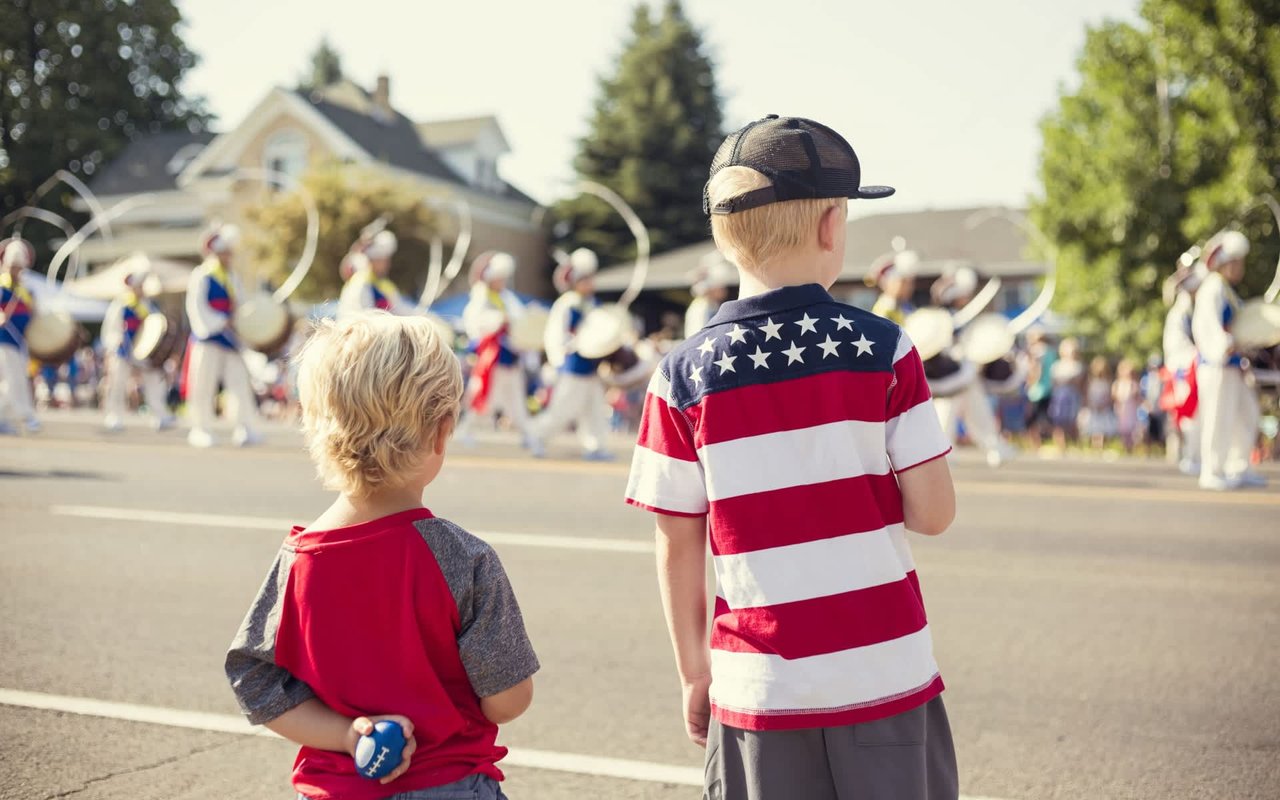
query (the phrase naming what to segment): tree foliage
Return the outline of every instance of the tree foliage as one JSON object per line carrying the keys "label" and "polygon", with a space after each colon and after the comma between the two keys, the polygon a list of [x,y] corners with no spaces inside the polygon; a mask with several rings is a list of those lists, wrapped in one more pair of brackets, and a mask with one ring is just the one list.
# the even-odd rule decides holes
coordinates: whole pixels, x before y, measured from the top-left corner
{"label": "tree foliage", "polygon": [[[176,128],[203,129],[208,119],[201,99],[184,96],[181,86],[185,73],[197,63],[197,57],[182,41],[180,12],[171,0],[8,0],[0,5],[0,215],[23,205],[41,183],[60,168],[87,178],[135,137],[149,132]],[[63,196],[54,196],[45,205],[64,213]],[[33,232],[41,226],[27,226]]]}
{"label": "tree foliage", "polygon": [[[679,0],[669,0],[657,18],[644,3],[635,8],[629,38],[619,56],[615,74],[601,78],[588,134],[580,140],[574,166],[579,177],[598,182],[614,190],[633,207],[649,229],[654,253],[706,239],[709,227],[701,211],[701,192],[712,156],[723,138],[721,104],[711,59],[706,53],[701,34],[687,19]],[[584,195],[567,199],[556,207],[556,216],[570,227],[568,247],[586,245],[598,251],[606,262],[634,257],[634,241],[624,222],[599,198]]]}
{"label": "tree foliage", "polygon": [[344,76],[340,55],[337,50],[333,48],[327,38],[323,38],[311,56],[309,65],[305,73],[298,83],[298,90],[305,92],[316,91],[342,80]]}
{"label": "tree foliage", "polygon": [[[363,228],[383,212],[392,216],[388,226],[398,237],[400,246],[392,261],[391,277],[401,290],[418,296],[426,282],[430,239],[439,228],[439,218],[414,191],[377,173],[331,162],[313,169],[304,175],[300,183],[313,197],[319,213],[319,242],[314,264],[296,294],[299,299],[321,301],[336,298],[341,290],[340,263]],[[306,211],[298,192],[280,191],[265,202],[248,210],[248,242],[256,273],[267,277],[275,286],[283,282],[304,249],[307,226]]]}
{"label": "tree foliage", "polygon": [[1107,22],[1089,30],[1079,63],[1080,83],[1042,123],[1043,143],[1040,171],[1044,195],[1033,202],[1032,217],[1058,248],[1059,286],[1054,306],[1069,316],[1092,349],[1143,357],[1158,350],[1164,311],[1159,288],[1182,252],[1226,226],[1238,226],[1254,243],[1242,296],[1255,296],[1270,282],[1280,251],[1280,233],[1259,198],[1264,193],[1276,194],[1280,178],[1280,4],[1272,0],[1145,0],[1140,25]]}

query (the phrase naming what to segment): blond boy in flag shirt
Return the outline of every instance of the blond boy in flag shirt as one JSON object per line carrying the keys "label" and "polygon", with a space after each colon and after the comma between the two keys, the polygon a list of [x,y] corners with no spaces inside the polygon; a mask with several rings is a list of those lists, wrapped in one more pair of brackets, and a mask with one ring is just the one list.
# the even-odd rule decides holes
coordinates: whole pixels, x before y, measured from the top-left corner
{"label": "blond boy in flag shirt", "polygon": [[[897,324],[836,301],[827,293],[844,263],[847,199],[886,197],[889,187],[862,186],[857,156],[840,134],[809,120],[770,116],[731,134],[717,153],[703,198],[717,245],[740,270],[741,298],[723,305],[701,333],[667,355],[649,386],[626,500],[656,513],[659,581],[683,690],[686,727],[691,740],[707,747],[706,798],[894,798],[898,800],[953,800],[959,795],[955,758],[925,611],[905,533],[942,534],[954,517],[954,491],[945,458],[951,447],[933,410],[920,358]],[[708,540],[717,576],[714,621],[708,638],[704,573]]]}

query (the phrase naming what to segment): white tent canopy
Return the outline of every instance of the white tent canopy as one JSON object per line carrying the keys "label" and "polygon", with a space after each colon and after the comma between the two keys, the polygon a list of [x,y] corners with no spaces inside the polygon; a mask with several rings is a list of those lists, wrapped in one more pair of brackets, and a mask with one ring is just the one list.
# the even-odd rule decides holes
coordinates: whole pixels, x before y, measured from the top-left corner
{"label": "white tent canopy", "polygon": [[125,286],[125,278],[138,268],[149,268],[152,276],[144,290],[149,294],[184,293],[187,287],[193,267],[177,261],[150,257],[141,253],[135,253],[118,261],[109,267],[86,277],[68,281],[65,286],[66,291],[79,296],[109,300],[114,298],[122,292]]}

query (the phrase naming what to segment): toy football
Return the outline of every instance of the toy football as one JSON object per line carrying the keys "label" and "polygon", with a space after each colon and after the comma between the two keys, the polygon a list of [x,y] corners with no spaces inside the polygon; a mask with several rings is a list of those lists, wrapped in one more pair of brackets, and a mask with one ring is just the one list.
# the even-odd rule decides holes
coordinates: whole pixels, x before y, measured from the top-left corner
{"label": "toy football", "polygon": [[396,722],[385,720],[376,723],[371,734],[362,735],[358,741],[355,753],[356,768],[361,776],[371,779],[381,779],[391,772],[399,765],[406,740],[401,726]]}

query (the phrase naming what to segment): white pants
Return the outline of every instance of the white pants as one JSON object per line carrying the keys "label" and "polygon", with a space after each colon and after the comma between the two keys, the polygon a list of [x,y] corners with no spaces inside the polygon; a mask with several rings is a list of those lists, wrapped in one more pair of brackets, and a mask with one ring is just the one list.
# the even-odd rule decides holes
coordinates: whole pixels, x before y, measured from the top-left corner
{"label": "white pants", "polygon": [[0,345],[0,380],[5,384],[5,391],[0,396],[0,423],[12,416],[23,422],[34,419],[34,407],[31,384],[27,369],[28,360],[22,350],[16,346]]}
{"label": "white pants", "polygon": [[1199,398],[1198,417],[1201,422],[1201,475],[1217,478],[1232,478],[1242,476],[1250,468],[1250,456],[1257,439],[1260,420],[1260,408],[1254,391],[1245,384],[1243,371],[1236,367],[1201,365],[1197,371]]}
{"label": "white pants", "polygon": [[1196,416],[1184,421],[1180,427],[1181,443],[1179,452],[1180,460],[1198,463],[1202,455],[1202,437],[1201,412],[1197,412]]}
{"label": "white pants", "polygon": [[469,435],[477,421],[482,421],[491,427],[496,414],[500,412],[510,420],[524,437],[530,434],[529,420],[526,403],[526,384],[523,368],[517,364],[509,366],[495,365],[491,374],[491,384],[485,410],[481,412],[468,410],[459,426],[459,433],[464,436]]}
{"label": "white pants", "polygon": [[587,452],[596,452],[602,450],[608,427],[609,410],[606,402],[604,385],[595,374],[584,376],[562,372],[558,375],[553,391],[549,408],[531,423],[531,428],[537,438],[544,441],[566,429],[570,423],[576,423],[577,432],[582,445]]}
{"label": "white pants", "polygon": [[[131,360],[114,355],[108,359],[104,403],[106,415],[106,424],[111,425],[120,423],[128,412],[126,401],[130,377],[134,374],[135,365]],[[167,404],[167,390],[163,373],[159,370],[144,366],[137,368],[141,374],[144,400],[153,417],[158,421],[170,416]]]}
{"label": "white pants", "polygon": [[933,398],[934,406],[944,433],[954,445],[958,435],[958,420],[963,419],[967,434],[974,443],[988,453],[1000,451],[1002,443],[997,428],[996,420],[989,400],[980,381],[976,380],[960,393],[951,397]]}
{"label": "white pants", "polygon": [[257,406],[251,388],[247,369],[240,352],[214,344],[192,342],[188,378],[187,401],[194,430],[209,433],[216,417],[215,404],[218,383],[221,382],[230,399],[230,416],[235,425],[250,434],[255,434],[258,426]]}

